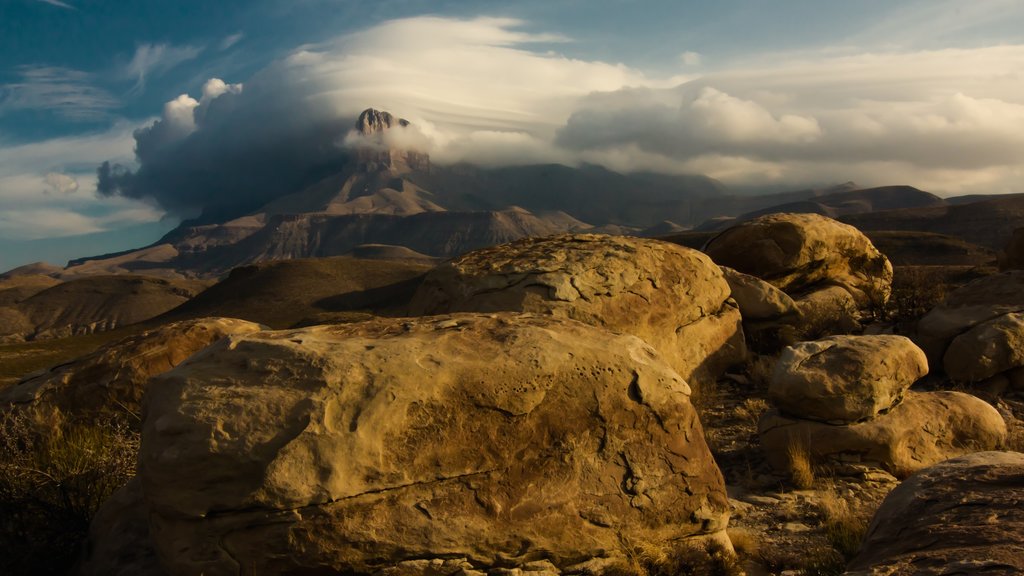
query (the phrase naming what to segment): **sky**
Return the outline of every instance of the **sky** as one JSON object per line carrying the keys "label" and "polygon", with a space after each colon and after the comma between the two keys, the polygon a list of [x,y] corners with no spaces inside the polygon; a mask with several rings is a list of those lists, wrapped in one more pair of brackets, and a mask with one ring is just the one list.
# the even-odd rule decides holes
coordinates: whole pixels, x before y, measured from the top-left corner
{"label": "sky", "polygon": [[602,164],[614,170],[706,174],[739,191],[773,190],[852,181],[862,185],[909,184],[942,195],[1024,192],[1024,0],[827,1],[823,0],[664,0],[378,1],[304,0],[188,1],[0,0],[0,271],[40,259],[62,264],[71,258],[127,249],[151,243],[186,218],[254,207],[334,168],[345,150],[347,129],[360,110],[373,106],[409,119],[434,162],[499,166],[546,162]]}

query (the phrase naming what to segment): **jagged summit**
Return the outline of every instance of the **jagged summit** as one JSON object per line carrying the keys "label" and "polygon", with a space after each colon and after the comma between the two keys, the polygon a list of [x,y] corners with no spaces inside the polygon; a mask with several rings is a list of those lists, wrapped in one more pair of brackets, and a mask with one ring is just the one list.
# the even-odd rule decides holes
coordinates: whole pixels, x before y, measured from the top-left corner
{"label": "jagged summit", "polygon": [[368,173],[386,171],[401,173],[412,171],[430,172],[430,159],[428,154],[411,148],[409,136],[404,135],[394,135],[391,130],[408,128],[411,124],[408,120],[396,117],[389,112],[368,108],[359,115],[354,128],[361,142],[357,149],[358,171]]}
{"label": "jagged summit", "polygon": [[408,120],[401,118],[396,119],[393,115],[386,111],[379,111],[373,108],[366,108],[359,116],[355,124],[355,129],[361,134],[366,135],[383,132],[395,126],[405,127],[411,125]]}

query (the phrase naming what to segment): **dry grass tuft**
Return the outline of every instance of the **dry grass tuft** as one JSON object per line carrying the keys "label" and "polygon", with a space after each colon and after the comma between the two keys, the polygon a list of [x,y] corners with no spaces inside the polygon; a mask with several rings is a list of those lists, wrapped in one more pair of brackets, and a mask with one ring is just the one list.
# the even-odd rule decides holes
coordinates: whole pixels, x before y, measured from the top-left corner
{"label": "dry grass tuft", "polygon": [[790,439],[787,449],[788,471],[795,486],[800,489],[809,489],[814,486],[816,477],[809,449],[806,442],[796,438]]}
{"label": "dry grass tuft", "polygon": [[698,544],[679,544],[675,549],[665,550],[650,545],[634,544],[626,544],[623,548],[627,561],[620,565],[604,571],[604,576],[741,576],[745,573],[738,559],[734,553],[715,543]]}
{"label": "dry grass tuft", "polygon": [[867,514],[857,509],[848,501],[840,497],[833,489],[821,491],[818,507],[821,515],[826,537],[834,549],[842,556],[844,560],[849,561],[858,551],[867,531],[869,519]]}
{"label": "dry grass tuft", "polygon": [[753,557],[757,555],[761,547],[761,541],[754,532],[745,528],[731,527],[727,529],[727,533],[737,553],[742,556],[747,557]]}
{"label": "dry grass tuft", "polygon": [[770,407],[767,401],[762,398],[748,398],[734,408],[734,414],[736,418],[752,425],[756,428],[758,422],[761,417]]}

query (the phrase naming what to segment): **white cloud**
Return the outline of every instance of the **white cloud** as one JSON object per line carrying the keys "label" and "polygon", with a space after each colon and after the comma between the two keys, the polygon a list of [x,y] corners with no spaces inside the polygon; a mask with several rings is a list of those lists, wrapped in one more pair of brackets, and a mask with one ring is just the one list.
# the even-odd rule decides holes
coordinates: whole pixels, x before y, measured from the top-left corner
{"label": "white cloud", "polygon": [[154,198],[174,213],[213,207],[220,213],[231,202],[244,201],[247,210],[304,184],[306,175],[337,162],[336,150],[356,115],[367,106],[388,110],[415,123],[418,141],[438,163],[471,162],[490,166],[539,162],[598,162],[615,169],[705,173],[729,183],[791,185],[852,180],[865,184],[911,183],[939,193],[1009,191],[1019,186],[1024,146],[1024,46],[861,53],[851,48],[820,53],[766,54],[694,77],[655,78],[621,64],[576,59],[537,48],[537,44],[565,39],[556,35],[527,33],[525,23],[510,19],[482,18],[466,20],[420,17],[393,21],[322,44],[305,46],[261,70],[242,87],[212,79],[196,97],[184,95],[168,103],[160,120],[136,135],[141,169],[134,174],[112,171],[104,192]]}
{"label": "white cloud", "polygon": [[687,66],[697,66],[701,64],[702,60],[702,56],[700,53],[692,51],[686,51],[681,53],[679,58],[682,63]]}
{"label": "white cloud", "polygon": [[116,229],[134,224],[158,221],[164,213],[150,203],[122,198],[101,198],[96,195],[96,165],[107,159],[130,161],[133,142],[132,133],[134,125],[119,123],[106,132],[13,145],[0,143],[0,239],[21,240],[68,236]]}
{"label": "white cloud", "polygon": [[69,194],[75,193],[80,188],[77,179],[66,174],[55,172],[48,172],[43,178],[43,182],[45,186],[44,193]]}
{"label": "white cloud", "polygon": [[845,55],[829,57],[793,56],[775,61],[763,57],[755,63],[713,73],[672,89],[641,92],[630,90],[591,96],[571,118],[557,141],[586,158],[614,157],[620,169],[649,169],[652,165],[673,166],[675,171],[698,171],[731,183],[800,183],[854,180],[862,184],[909,183],[940,193],[1022,191],[1018,175],[1024,163],[1024,46],[999,46],[986,48]]}
{"label": "white cloud", "polygon": [[108,92],[94,85],[94,76],[85,72],[66,68],[41,66],[22,66],[17,69],[21,80],[0,86],[0,116],[27,110],[51,111],[71,121],[90,121],[105,118],[113,108],[119,107],[119,102]]}
{"label": "white cloud", "polygon": [[196,58],[202,51],[202,47],[188,46],[174,46],[166,43],[156,44],[145,44],[138,45],[132,58],[124,68],[123,76],[136,80],[131,92],[140,93],[144,91],[148,77],[165,73],[182,63]]}

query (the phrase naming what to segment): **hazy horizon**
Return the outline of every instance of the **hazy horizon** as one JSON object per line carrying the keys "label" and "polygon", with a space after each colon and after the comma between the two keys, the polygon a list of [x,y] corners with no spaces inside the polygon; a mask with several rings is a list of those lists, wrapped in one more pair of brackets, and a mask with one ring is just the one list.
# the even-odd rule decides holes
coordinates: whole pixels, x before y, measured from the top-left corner
{"label": "hazy horizon", "polygon": [[[181,218],[197,213],[216,199],[251,194],[284,195],[293,176],[343,153],[345,131],[360,110],[372,106],[409,119],[435,163],[468,162],[484,166],[596,163],[614,170],[707,175],[738,191],[780,190],[853,181],[864,187],[905,183],[940,195],[1024,193],[1024,5],[1014,1],[869,2],[828,5],[810,2],[643,3],[558,1],[516,3],[392,1],[365,3],[325,0],[200,3],[141,2],[126,6],[87,0],[13,0],[0,9],[0,271],[42,258],[63,265],[66,259],[131,248],[157,239]],[[112,168],[98,188],[97,170],[107,161]]]}

